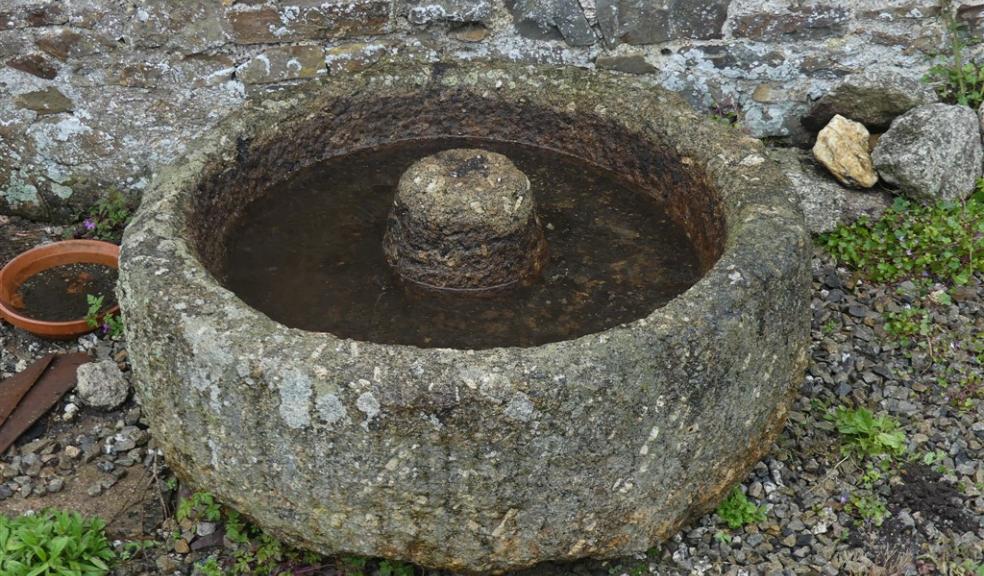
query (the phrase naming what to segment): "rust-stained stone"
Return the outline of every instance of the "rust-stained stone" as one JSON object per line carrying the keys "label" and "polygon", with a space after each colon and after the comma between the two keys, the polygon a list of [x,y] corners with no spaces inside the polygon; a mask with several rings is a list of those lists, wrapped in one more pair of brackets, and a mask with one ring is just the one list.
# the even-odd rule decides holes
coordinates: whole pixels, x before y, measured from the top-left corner
{"label": "rust-stained stone", "polygon": [[381,34],[388,31],[391,6],[389,0],[359,0],[349,1],[335,0],[312,6],[300,4],[262,5],[234,5],[226,9],[225,13],[231,37],[236,42],[242,44],[275,43],[309,40],[322,40],[352,36]]}
{"label": "rust-stained stone", "polygon": [[847,9],[839,6],[822,4],[791,5],[787,12],[758,12],[739,16],[732,24],[734,36],[741,38],[747,38],[761,41],[819,39],[840,35],[846,32],[851,15]]}
{"label": "rust-stained stone", "polygon": [[[647,550],[714,506],[767,450],[776,437],[805,370],[809,332],[810,241],[801,215],[788,200],[790,184],[757,141],[701,117],[677,96],[630,76],[540,66],[488,65],[391,68],[380,63],[364,73],[337,77],[251,106],[202,136],[182,159],[157,174],[123,240],[119,289],[139,399],[158,443],[173,469],[257,521],[269,534],[320,552],[383,556],[463,572],[500,572],[550,560],[622,556]],[[265,191],[270,182],[329,154],[401,139],[449,134],[549,145],[616,171],[636,186],[666,195],[668,213],[690,234],[707,273],[694,287],[647,317],[595,334],[542,346],[472,351],[375,344],[287,328],[244,304],[211,274],[222,255],[224,232],[245,204]]]}
{"label": "rust-stained stone", "polygon": [[34,2],[10,9],[0,11],[0,31],[21,28],[30,28],[57,25],[66,23],[68,18],[62,5],[56,2]]}
{"label": "rust-stained stone", "polygon": [[41,54],[37,53],[32,53],[20,56],[16,56],[8,60],[6,64],[10,67],[44,79],[54,79],[57,75],[57,68]]}

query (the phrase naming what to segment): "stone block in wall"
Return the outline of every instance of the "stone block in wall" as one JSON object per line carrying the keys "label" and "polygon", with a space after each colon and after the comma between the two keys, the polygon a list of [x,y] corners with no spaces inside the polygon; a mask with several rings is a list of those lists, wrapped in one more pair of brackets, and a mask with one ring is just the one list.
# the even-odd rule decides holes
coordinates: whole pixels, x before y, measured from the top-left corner
{"label": "stone block in wall", "polygon": [[589,46],[595,44],[598,39],[581,6],[577,0],[507,0],[506,4],[512,14],[518,33],[525,37],[536,39],[552,39],[561,38],[573,46]]}
{"label": "stone block in wall", "polygon": [[958,22],[962,24],[967,32],[977,38],[980,38],[984,33],[984,0],[975,0],[960,4],[956,10],[956,18]]}
{"label": "stone block in wall", "polygon": [[492,6],[490,0],[397,0],[397,13],[407,18],[412,24],[423,25],[433,22],[450,22],[463,23],[488,22],[492,15]]}
{"label": "stone block in wall", "polygon": [[81,33],[68,29],[61,29],[39,36],[35,43],[37,48],[46,54],[61,61],[72,59],[81,58],[102,52],[112,51],[116,48],[113,42],[96,34],[88,32]]}
{"label": "stone block in wall", "polygon": [[130,46],[138,48],[149,48],[168,47],[185,54],[196,54],[221,45],[227,41],[227,34],[223,27],[222,10],[220,2],[197,2],[186,0],[137,0],[126,23],[124,33]]}
{"label": "stone block in wall", "polygon": [[64,24],[68,22],[68,18],[65,8],[61,2],[51,1],[38,1],[8,7],[7,2],[0,4],[0,31],[13,29],[41,27]]}
{"label": "stone block in wall", "polygon": [[845,34],[852,17],[851,11],[847,7],[832,3],[800,1],[778,5],[767,3],[742,2],[752,9],[747,12],[740,11],[732,20],[731,31],[735,37],[759,41],[808,40],[821,39]]}
{"label": "stone block in wall", "polygon": [[309,79],[327,73],[324,50],[319,46],[282,46],[269,49],[251,59],[237,69],[237,78],[245,84],[263,84],[302,79]]}
{"label": "stone block in wall", "polygon": [[659,43],[677,39],[713,39],[722,37],[730,0],[597,0],[598,26],[610,46],[622,42],[639,45]]}
{"label": "stone block in wall", "polygon": [[74,107],[72,100],[55,87],[49,87],[44,89],[28,92],[18,95],[15,99],[15,103],[19,108],[30,110],[40,115],[47,114],[57,114],[71,111]]}
{"label": "stone block in wall", "polygon": [[58,70],[43,54],[37,53],[29,53],[10,58],[6,63],[9,67],[43,79],[52,79],[56,77]]}
{"label": "stone block in wall", "polygon": [[299,2],[255,5],[236,4],[225,8],[226,27],[230,36],[236,43],[245,44],[279,43],[309,40],[323,40],[355,36],[384,34],[390,30],[390,0],[330,0],[318,3]]}

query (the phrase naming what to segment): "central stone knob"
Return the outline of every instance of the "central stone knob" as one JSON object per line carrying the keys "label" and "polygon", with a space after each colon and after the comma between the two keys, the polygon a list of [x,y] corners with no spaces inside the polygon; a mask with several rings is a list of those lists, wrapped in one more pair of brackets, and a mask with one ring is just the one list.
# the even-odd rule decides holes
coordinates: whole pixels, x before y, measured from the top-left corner
{"label": "central stone knob", "polygon": [[546,245],[527,177],[503,155],[478,149],[452,149],[418,160],[402,175],[384,239],[385,256],[391,266],[406,280],[434,289],[487,291],[508,286],[535,276],[540,270],[546,257]]}

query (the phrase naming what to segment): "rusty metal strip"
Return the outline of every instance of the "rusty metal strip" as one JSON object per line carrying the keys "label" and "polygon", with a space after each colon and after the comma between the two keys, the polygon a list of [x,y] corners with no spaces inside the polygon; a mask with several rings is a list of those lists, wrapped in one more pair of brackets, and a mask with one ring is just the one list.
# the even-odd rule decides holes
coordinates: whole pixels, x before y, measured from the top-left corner
{"label": "rusty metal strip", "polygon": [[14,410],[24,396],[38,380],[54,359],[53,353],[43,357],[24,370],[0,383],[0,428]]}
{"label": "rusty metal strip", "polygon": [[0,428],[0,454],[4,453],[31,425],[45,414],[60,400],[62,396],[76,385],[76,371],[79,366],[92,360],[87,353],[73,353],[56,357],[33,387],[24,396],[13,413]]}

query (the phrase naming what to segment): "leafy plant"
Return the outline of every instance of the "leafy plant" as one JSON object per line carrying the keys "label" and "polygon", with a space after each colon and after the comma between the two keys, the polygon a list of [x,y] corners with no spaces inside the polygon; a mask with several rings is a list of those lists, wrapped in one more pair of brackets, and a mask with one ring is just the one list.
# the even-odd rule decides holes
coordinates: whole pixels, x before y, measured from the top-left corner
{"label": "leafy plant", "polygon": [[906,435],[896,420],[888,416],[880,416],[876,417],[868,410],[864,408],[850,409],[838,407],[833,414],[828,414],[827,419],[833,422],[838,431],[846,440],[844,451],[850,453],[855,453],[864,456],[872,456],[884,454],[891,456],[898,456],[906,451]]}
{"label": "leafy plant", "polygon": [[766,517],[764,506],[757,506],[751,502],[740,488],[736,486],[729,495],[718,507],[716,511],[717,515],[732,529],[737,529],[749,524],[754,524],[764,521]]}
{"label": "leafy plant", "polygon": [[124,333],[124,327],[122,318],[114,314],[100,315],[104,307],[104,295],[95,296],[90,294],[86,296],[88,309],[85,318],[87,325],[92,328],[101,327],[102,334],[107,334],[113,339],[118,339],[122,337]]}
{"label": "leafy plant", "polygon": [[939,95],[943,101],[959,104],[977,109],[984,101],[984,69],[973,62],[965,60],[965,51],[967,46],[964,40],[964,31],[960,25],[953,21],[948,8],[941,11],[949,21],[948,25],[950,44],[946,60],[931,67],[923,81],[935,84]]}
{"label": "leafy plant", "polygon": [[94,205],[90,212],[70,234],[75,238],[85,238],[102,240],[119,244],[124,229],[132,215],[132,210],[125,196],[116,188],[109,190],[107,194]]}
{"label": "leafy plant", "polygon": [[863,217],[853,224],[841,227],[820,237],[820,243],[838,260],[860,269],[869,277],[878,282],[893,282],[904,278],[932,276],[941,281],[965,285],[974,273],[984,273],[984,197],[984,180],[978,182],[977,192],[964,203],[944,202],[928,207],[912,203],[902,198],[897,198],[894,204],[879,220],[872,222]]}
{"label": "leafy plant", "polygon": [[914,336],[928,336],[931,331],[930,315],[927,310],[917,307],[909,307],[896,312],[885,313],[885,329],[887,333],[895,337],[904,346],[908,346]]}
{"label": "leafy plant", "polygon": [[849,506],[865,521],[880,527],[889,514],[884,501],[875,496],[852,494],[850,499]]}
{"label": "leafy plant", "polygon": [[116,555],[105,535],[105,523],[99,518],[84,519],[78,513],[46,510],[35,515],[15,517],[0,516],[0,574],[7,576],[39,576],[58,575],[101,576],[108,573]]}

